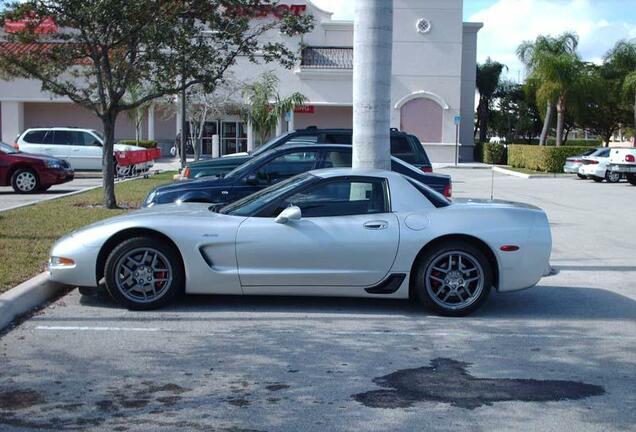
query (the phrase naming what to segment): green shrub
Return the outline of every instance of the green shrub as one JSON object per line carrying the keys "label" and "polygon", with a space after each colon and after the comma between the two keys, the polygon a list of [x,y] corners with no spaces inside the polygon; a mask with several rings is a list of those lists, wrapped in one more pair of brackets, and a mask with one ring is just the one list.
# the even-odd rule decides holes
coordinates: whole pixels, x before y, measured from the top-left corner
{"label": "green shrub", "polygon": [[589,149],[589,146],[560,146],[562,147],[512,144],[508,146],[508,164],[513,167],[522,168],[538,171],[556,173],[561,172],[566,159],[571,156],[578,155]]}
{"label": "green shrub", "polygon": [[473,151],[474,149],[474,160],[477,162],[483,162],[483,143],[478,141],[475,141]]}
{"label": "green shrub", "polygon": [[157,146],[157,142],[153,140],[142,140],[138,141],[134,140],[121,140],[117,142],[120,144],[137,146],[145,148],[156,148]]}
{"label": "green shrub", "polygon": [[[604,145],[601,139],[587,139],[589,140],[581,139],[568,139],[564,146],[579,146],[600,147]],[[547,145],[552,146],[556,145],[556,138],[548,138]],[[532,145],[538,145],[540,140],[534,139],[530,141]]]}
{"label": "green shrub", "polygon": [[487,143],[482,143],[482,162],[489,164],[507,164],[507,153],[506,148],[503,144]]}

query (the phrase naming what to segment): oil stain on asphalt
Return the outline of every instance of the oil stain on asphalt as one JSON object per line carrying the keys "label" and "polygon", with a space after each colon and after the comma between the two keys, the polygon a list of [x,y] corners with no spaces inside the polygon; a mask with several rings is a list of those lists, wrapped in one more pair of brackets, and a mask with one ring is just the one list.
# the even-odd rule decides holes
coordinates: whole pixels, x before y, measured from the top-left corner
{"label": "oil stain on asphalt", "polygon": [[400,370],[385,376],[376,378],[372,381],[385,389],[351,395],[354,399],[366,406],[376,408],[403,408],[412,406],[419,402],[440,402],[467,409],[474,409],[484,405],[490,405],[494,402],[511,401],[540,402],[583,399],[587,397],[605,394],[604,387],[573,381],[521,379],[477,378],[469,374],[466,369],[470,364],[446,358],[438,358],[431,361],[432,366]]}

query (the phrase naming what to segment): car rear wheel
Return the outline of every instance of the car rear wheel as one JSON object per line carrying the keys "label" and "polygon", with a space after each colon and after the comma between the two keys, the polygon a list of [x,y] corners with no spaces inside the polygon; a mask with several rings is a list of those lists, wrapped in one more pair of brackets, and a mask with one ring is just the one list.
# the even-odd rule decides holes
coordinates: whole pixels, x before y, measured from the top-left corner
{"label": "car rear wheel", "polygon": [[606,173],[605,178],[608,183],[617,183],[619,182],[621,178],[621,174],[617,172],[607,170]]}
{"label": "car rear wheel", "polygon": [[14,190],[19,193],[33,193],[39,190],[39,179],[36,173],[32,170],[28,168],[18,168],[13,174],[11,179],[11,183]]}
{"label": "car rear wheel", "polygon": [[636,186],[636,174],[628,173],[626,176],[627,180],[631,185]]}
{"label": "car rear wheel", "polygon": [[489,261],[481,250],[468,242],[462,241],[450,241],[433,248],[427,252],[419,261],[415,281],[415,292],[420,302],[428,308],[442,315],[449,316],[465,316],[477,310],[488,296],[493,282],[493,273]]}
{"label": "car rear wheel", "polygon": [[105,266],[105,277],[106,287],[109,293],[114,300],[132,310],[146,310],[159,308],[167,304],[177,297],[183,291],[184,277],[184,272],[181,259],[177,251],[165,241],[151,237],[138,237],[127,240],[116,247],[108,256]]}

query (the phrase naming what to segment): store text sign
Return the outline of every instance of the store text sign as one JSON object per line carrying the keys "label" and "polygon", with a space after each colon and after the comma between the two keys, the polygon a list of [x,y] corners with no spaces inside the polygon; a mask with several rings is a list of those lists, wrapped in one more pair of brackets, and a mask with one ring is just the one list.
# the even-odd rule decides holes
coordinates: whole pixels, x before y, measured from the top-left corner
{"label": "store text sign", "polygon": [[252,7],[234,6],[228,8],[229,13],[239,16],[250,16],[256,18],[266,18],[272,16],[278,18],[283,18],[285,15],[290,14],[297,16],[305,15],[304,14],[307,8],[307,5],[296,5],[279,4],[275,5],[264,5]]}

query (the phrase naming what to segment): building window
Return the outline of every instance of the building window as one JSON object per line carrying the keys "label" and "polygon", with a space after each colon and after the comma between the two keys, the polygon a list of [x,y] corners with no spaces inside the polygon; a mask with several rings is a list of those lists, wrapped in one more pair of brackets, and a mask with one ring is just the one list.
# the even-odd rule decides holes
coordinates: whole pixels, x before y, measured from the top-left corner
{"label": "building window", "polygon": [[221,141],[221,146],[222,154],[232,154],[247,151],[247,137],[246,126],[244,122],[225,121],[222,122]]}

